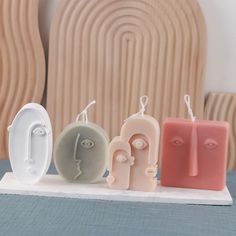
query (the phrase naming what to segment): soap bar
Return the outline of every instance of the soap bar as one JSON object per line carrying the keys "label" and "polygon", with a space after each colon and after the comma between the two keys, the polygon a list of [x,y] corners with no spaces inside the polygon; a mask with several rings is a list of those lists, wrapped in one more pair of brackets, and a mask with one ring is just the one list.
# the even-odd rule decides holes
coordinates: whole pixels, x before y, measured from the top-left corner
{"label": "soap bar", "polygon": [[108,149],[109,141],[108,137],[106,133],[102,128],[95,124],[90,122],[74,122],[65,128],[61,134],[58,137],[55,144],[54,155],[54,161],[56,168],[58,172],[62,177],[68,181],[72,182],[89,183],[93,183],[101,179],[104,174],[106,170],[107,158],[107,153]]}
{"label": "soap bar", "polygon": [[121,135],[115,138],[111,143],[109,149],[109,156],[110,160],[109,169],[109,175],[107,178],[108,185],[114,189],[126,189],[138,191],[153,191],[156,189],[157,181],[156,182],[157,167],[159,144],[160,129],[157,120],[152,117],[147,115],[136,116],[127,120],[121,129]]}
{"label": "soap bar", "polygon": [[226,167],[227,157],[228,135],[229,126],[227,122],[207,121],[202,120],[193,122],[187,119],[168,118],[164,123],[163,128],[162,162],[161,175],[161,184],[165,186],[200,189],[221,190],[225,187],[226,181]]}
{"label": "soap bar", "polygon": [[46,173],[48,169],[51,162],[52,156],[52,130],[50,120],[48,115],[45,109],[41,105],[33,103],[31,103],[24,106],[17,114],[13,121],[11,126],[8,127],[9,133],[9,156],[12,169],[15,176],[19,181],[28,184],[32,184],[38,182]]}

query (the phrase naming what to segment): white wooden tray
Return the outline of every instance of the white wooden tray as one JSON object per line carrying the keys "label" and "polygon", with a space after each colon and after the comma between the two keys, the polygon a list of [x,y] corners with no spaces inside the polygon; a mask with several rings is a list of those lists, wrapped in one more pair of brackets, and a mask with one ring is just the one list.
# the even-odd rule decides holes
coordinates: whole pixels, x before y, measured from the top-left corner
{"label": "white wooden tray", "polygon": [[217,205],[232,205],[233,201],[227,187],[222,191],[197,190],[193,189],[188,189],[164,187],[158,184],[157,188],[155,192],[148,192],[126,191],[109,189],[106,184],[103,182],[96,184],[83,185],[83,184],[68,183],[61,179],[61,177],[57,175],[46,175],[41,182],[35,185],[25,185],[18,182],[12,173],[6,173],[0,183],[0,194],[32,195],[36,196],[57,197],[69,198],[88,199],[108,200],[115,201],[145,202],[186,204]]}

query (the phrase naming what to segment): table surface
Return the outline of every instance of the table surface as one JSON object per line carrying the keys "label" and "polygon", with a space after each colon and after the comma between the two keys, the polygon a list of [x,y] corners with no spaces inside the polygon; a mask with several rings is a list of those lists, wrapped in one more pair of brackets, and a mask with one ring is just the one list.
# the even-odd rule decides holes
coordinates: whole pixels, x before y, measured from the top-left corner
{"label": "table surface", "polygon": [[[158,236],[162,235],[167,236],[172,235],[179,236],[232,236],[236,236],[236,203],[232,206],[208,206],[186,205],[170,204],[118,202],[54,198],[7,195],[0,195],[0,235],[20,235],[27,236],[46,235],[55,236],[64,235],[68,236],[73,235],[110,235],[114,236],[119,235],[136,235],[153,235]],[[231,172],[228,176],[227,184],[235,203],[236,201],[236,173]],[[0,161],[0,178],[7,172],[11,170],[9,161]],[[55,173],[55,169],[51,167],[49,173]]]}

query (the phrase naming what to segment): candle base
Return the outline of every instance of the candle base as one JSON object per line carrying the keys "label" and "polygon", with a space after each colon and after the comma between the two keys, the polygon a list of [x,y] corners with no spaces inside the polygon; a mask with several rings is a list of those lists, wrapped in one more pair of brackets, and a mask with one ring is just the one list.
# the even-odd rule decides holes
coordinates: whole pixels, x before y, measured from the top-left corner
{"label": "candle base", "polygon": [[160,186],[159,181],[157,187],[156,192],[143,192],[124,190],[117,190],[109,189],[105,181],[95,184],[83,184],[69,183],[65,181],[58,175],[46,175],[42,180],[42,181],[34,185],[28,185],[20,183],[15,178],[13,173],[10,172],[5,174],[0,183],[0,194],[29,195],[34,196],[57,197],[67,198],[88,199],[115,201],[141,202],[158,203],[171,203],[182,204],[205,205],[232,205],[233,201],[227,187],[221,191],[201,190],[166,187]]}

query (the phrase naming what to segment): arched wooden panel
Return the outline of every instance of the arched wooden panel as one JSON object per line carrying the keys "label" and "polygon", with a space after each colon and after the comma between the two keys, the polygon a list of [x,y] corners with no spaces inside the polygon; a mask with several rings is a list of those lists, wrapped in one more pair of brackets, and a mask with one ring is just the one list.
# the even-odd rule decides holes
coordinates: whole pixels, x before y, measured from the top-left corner
{"label": "arched wooden panel", "polygon": [[205,118],[211,120],[224,121],[228,121],[230,125],[229,141],[228,156],[228,169],[231,170],[236,170],[236,94],[228,93],[219,93],[213,92],[208,95],[206,102],[205,111]]}
{"label": "arched wooden panel", "polygon": [[206,29],[204,19],[197,0],[73,0],[67,1],[61,0],[57,13],[53,21],[51,29],[49,51],[49,65],[47,106],[54,124],[55,133],[58,134],[64,126],[74,120],[78,112],[82,110],[90,100],[96,99],[97,103],[96,108],[91,110],[90,118],[108,131],[111,137],[117,135],[124,119],[137,111],[139,104],[139,97],[145,94],[151,97],[147,113],[153,115],[160,121],[169,116],[182,116],[186,115],[183,99],[184,94],[190,94],[194,102],[193,107],[196,114],[200,119],[203,115],[204,105],[203,87],[206,47]]}
{"label": "arched wooden panel", "polygon": [[44,53],[39,33],[38,20],[38,8],[39,0],[0,0],[0,158],[7,158],[7,129],[19,109],[25,104],[32,101],[37,102],[41,101],[44,89],[45,81],[45,64]]}

